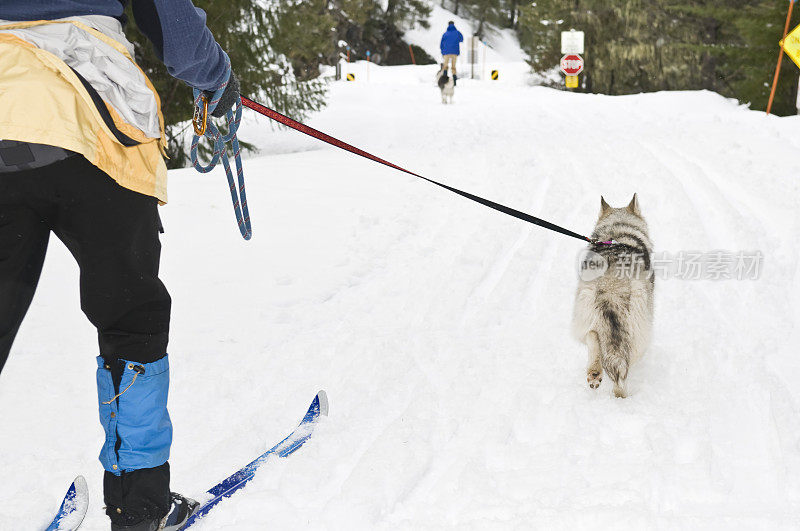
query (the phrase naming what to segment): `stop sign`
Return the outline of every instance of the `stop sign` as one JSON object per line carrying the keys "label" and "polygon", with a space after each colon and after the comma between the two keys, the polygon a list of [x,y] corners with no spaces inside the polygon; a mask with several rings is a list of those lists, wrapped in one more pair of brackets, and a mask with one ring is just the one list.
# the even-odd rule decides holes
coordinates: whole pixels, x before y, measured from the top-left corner
{"label": "stop sign", "polygon": [[580,74],[584,68],[584,60],[579,54],[567,54],[562,57],[560,63],[561,71],[566,75],[574,76]]}

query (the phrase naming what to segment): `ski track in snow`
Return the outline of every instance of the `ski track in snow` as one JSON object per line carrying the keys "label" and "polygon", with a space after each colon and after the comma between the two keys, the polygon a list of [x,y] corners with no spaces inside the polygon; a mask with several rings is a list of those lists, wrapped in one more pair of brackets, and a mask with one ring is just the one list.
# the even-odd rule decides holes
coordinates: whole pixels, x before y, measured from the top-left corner
{"label": "ski track in snow", "polygon": [[[655,339],[641,363],[631,370],[629,400],[612,399],[607,381],[595,392],[585,382],[586,351],[569,335],[579,242],[486,209],[436,187],[249,117],[241,136],[265,148],[244,166],[255,237],[247,244],[238,237],[223,173],[171,172],[170,205],[160,211],[164,221],[162,277],[173,295],[171,412],[176,431],[171,461],[174,490],[196,496],[286,436],[317,389],[327,389],[332,408],[308,444],[287,460],[270,459],[248,487],[220,504],[196,529],[622,529],[797,529],[800,513],[800,395],[794,379],[800,370],[798,355],[798,161],[794,139],[800,118],[768,118],[709,92],[658,93],[624,97],[571,94],[525,85],[524,68],[510,63],[496,83],[459,80],[453,106],[442,106],[432,81],[435,66],[383,68],[353,64],[359,82],[332,84],[330,107],[312,118],[311,125],[423,174],[589,234],[603,194],[614,205],[626,204],[637,191],[658,251],[761,250],[764,270],[759,281],[657,281]],[[37,296],[0,380],[0,462],[6,480],[0,486],[0,530],[45,526],[74,475],[85,474],[92,495],[85,530],[105,529],[94,374],[95,334],[79,311],[77,269],[62,245],[53,240]]]}

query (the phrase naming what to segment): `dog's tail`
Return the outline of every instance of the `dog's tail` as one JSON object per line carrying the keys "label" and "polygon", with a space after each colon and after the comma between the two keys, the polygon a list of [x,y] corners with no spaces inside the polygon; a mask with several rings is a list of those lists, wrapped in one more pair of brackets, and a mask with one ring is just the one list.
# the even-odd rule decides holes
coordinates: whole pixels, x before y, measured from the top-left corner
{"label": "dog's tail", "polygon": [[613,308],[607,307],[602,310],[602,315],[597,332],[599,336],[602,366],[606,374],[614,384],[614,395],[621,398],[627,397],[626,382],[630,361],[630,352],[631,348],[630,335],[626,325],[621,318],[620,312]]}

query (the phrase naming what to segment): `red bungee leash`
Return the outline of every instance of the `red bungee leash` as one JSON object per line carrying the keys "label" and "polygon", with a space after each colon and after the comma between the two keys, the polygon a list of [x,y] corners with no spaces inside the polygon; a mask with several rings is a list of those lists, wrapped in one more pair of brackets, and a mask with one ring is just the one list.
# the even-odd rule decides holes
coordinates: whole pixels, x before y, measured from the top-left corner
{"label": "red bungee leash", "polygon": [[597,241],[531,215],[512,208],[433,180],[406,169],[369,153],[320,131],[301,123],[246,97],[242,96],[241,100],[243,105],[275,121],[300,132],[341,149],[421,179],[488,207],[513,217],[592,244],[611,245],[616,242],[610,241],[606,242]]}

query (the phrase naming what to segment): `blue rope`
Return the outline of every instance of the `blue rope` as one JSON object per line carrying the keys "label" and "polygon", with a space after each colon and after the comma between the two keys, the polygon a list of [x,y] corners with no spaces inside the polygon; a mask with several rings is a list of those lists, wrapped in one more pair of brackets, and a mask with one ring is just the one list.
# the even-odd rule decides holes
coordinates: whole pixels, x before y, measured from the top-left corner
{"label": "blue rope", "polygon": [[[207,119],[206,130],[204,136],[212,141],[213,147],[213,154],[210,162],[205,166],[199,163],[197,154],[200,137],[195,134],[192,141],[191,150],[191,160],[195,169],[202,173],[207,173],[213,170],[221,159],[225,170],[231,195],[234,211],[239,229],[242,236],[245,240],[250,240],[252,236],[252,231],[249,212],[246,197],[240,146],[237,136],[242,114],[242,107],[241,98],[237,98],[234,110],[227,111],[226,116],[228,127],[228,133],[224,136],[211,121]],[[238,186],[234,179],[226,146],[230,141],[236,167]],[[209,115],[218,102],[224,86],[214,96],[209,103]],[[197,91],[195,95],[195,105],[202,105],[200,98],[201,94]]]}

